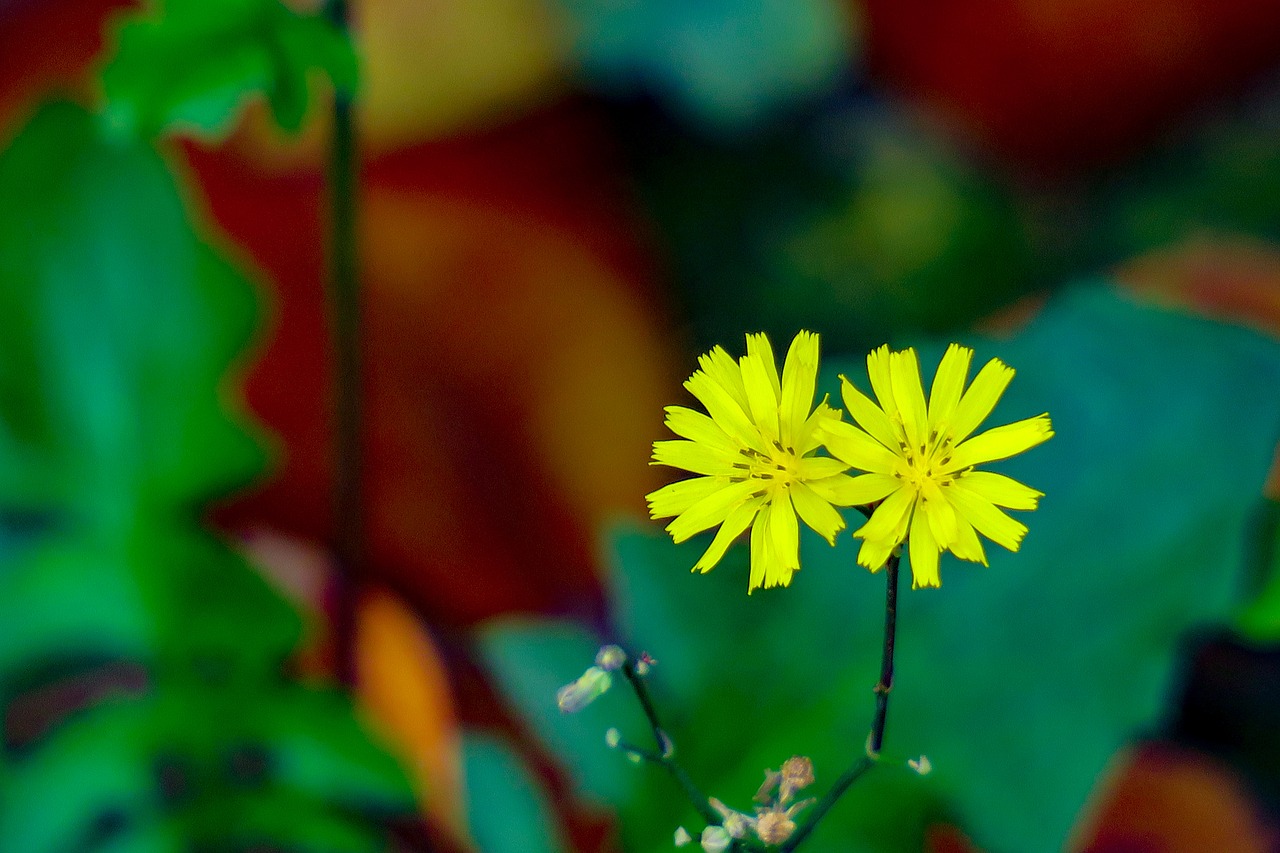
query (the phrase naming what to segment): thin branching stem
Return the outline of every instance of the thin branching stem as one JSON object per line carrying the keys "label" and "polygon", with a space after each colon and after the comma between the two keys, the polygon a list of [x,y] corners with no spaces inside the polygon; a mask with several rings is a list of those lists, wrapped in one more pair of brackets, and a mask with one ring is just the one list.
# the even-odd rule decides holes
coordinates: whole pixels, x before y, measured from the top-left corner
{"label": "thin branching stem", "polygon": [[884,629],[880,678],[874,690],[876,697],[876,708],[871,731],[862,755],[846,770],[831,788],[814,806],[792,837],[779,848],[784,853],[792,852],[805,841],[831,808],[856,781],[876,765],[884,739],[890,695],[893,684],[900,555],[889,556],[886,566],[887,584]]}
{"label": "thin branching stem", "polygon": [[719,824],[722,818],[710,805],[708,798],[700,791],[674,757],[672,741],[662,726],[644,680],[636,671],[633,661],[629,657],[622,667],[622,673],[632,688],[650,726],[658,750],[653,753],[627,746],[628,751],[663,767],[681,787],[692,805],[709,824]]}

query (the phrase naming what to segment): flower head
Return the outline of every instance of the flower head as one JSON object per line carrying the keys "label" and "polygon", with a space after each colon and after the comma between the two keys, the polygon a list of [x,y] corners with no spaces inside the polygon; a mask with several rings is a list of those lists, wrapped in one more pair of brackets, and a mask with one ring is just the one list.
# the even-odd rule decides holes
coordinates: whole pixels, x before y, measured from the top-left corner
{"label": "flower head", "polygon": [[1003,475],[973,470],[976,464],[1007,458],[1042,443],[1054,434],[1047,413],[970,436],[993,409],[1015,372],[996,358],[988,362],[965,390],[973,350],[952,343],[940,362],[926,403],[917,356],[913,348],[893,353],[885,345],[868,355],[868,371],[878,406],[842,376],[842,395],[856,425],[827,419],[822,425],[823,440],[833,456],[866,473],[853,479],[859,490],[881,503],[854,536],[863,540],[857,562],[873,570],[880,568],[895,548],[907,538],[914,587],[939,586],[938,562],[941,551],[949,550],[961,559],[987,564],[978,533],[1014,552],[1028,529],[998,508],[1033,510],[1043,494]]}
{"label": "flower head", "polygon": [[692,569],[705,572],[716,565],[734,539],[750,528],[751,567],[748,590],[787,584],[798,567],[798,517],[830,542],[846,524],[834,506],[851,506],[867,500],[846,474],[849,464],[816,454],[821,444],[819,425],[839,420],[841,413],[822,402],[813,408],[819,353],[818,335],[801,330],[790,345],[780,377],[772,348],[765,334],[747,335],[747,354],[736,361],[719,346],[699,359],[700,367],[684,385],[705,406],[708,415],[682,406],[667,406],[667,426],[682,439],[654,442],[654,464],[668,465],[701,475],[669,485],[647,496],[652,518],[676,517],[666,528],[677,543],[719,525],[717,535]]}

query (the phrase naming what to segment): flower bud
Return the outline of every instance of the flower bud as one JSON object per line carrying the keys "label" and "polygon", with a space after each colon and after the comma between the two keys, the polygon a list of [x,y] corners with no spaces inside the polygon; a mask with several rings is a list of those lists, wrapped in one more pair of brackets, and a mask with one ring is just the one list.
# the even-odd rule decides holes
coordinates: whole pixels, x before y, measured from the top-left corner
{"label": "flower bud", "polygon": [[613,644],[604,646],[599,650],[595,660],[596,665],[603,670],[608,671],[613,671],[621,668],[627,659],[627,655],[621,647]]}
{"label": "flower bud", "polygon": [[928,775],[932,770],[932,765],[927,756],[923,755],[918,759],[911,759],[907,761],[908,766],[918,774],[922,776]]}
{"label": "flower bud", "polygon": [[759,814],[756,825],[756,834],[765,845],[780,845],[789,839],[796,829],[796,825],[787,812],[776,810],[767,810]]}
{"label": "flower bud", "polygon": [[709,826],[701,834],[701,846],[706,853],[723,853],[732,845],[733,839],[723,826]]}
{"label": "flower bud", "polygon": [[674,836],[674,843],[676,847],[683,847],[691,843],[692,837],[684,827],[681,826],[676,829]]}
{"label": "flower bud", "polygon": [[574,682],[561,688],[557,694],[557,704],[562,712],[573,713],[581,710],[607,691],[612,683],[612,677],[601,668],[593,666]]}
{"label": "flower bud", "polygon": [[609,728],[605,734],[605,742],[609,748],[614,749],[618,747],[621,742],[621,734],[617,728]]}

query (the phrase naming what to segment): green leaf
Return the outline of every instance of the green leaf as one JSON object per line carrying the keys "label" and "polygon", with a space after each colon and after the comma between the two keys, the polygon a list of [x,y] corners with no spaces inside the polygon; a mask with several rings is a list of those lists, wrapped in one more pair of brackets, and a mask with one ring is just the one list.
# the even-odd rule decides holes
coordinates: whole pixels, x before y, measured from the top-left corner
{"label": "green leaf", "polygon": [[228,132],[243,105],[253,96],[265,96],[279,125],[290,132],[300,128],[310,105],[309,77],[314,70],[325,74],[339,91],[353,92],[356,81],[356,60],[346,34],[321,15],[297,13],[278,0],[165,0],[126,18],[117,31],[117,51],[102,72],[108,124],[128,132],[150,137],[166,130],[192,131],[216,137]]}
{"label": "green leaf", "polygon": [[118,538],[135,524],[139,513],[189,508],[248,480],[264,463],[261,449],[220,393],[229,368],[249,339],[255,318],[254,294],[245,280],[202,242],[187,223],[179,194],[161,158],[142,145],[104,145],[90,116],[70,105],[53,105],[39,112],[0,158],[0,339],[0,507],[12,514],[64,516]]}
{"label": "green leaf", "polygon": [[517,753],[506,742],[488,735],[468,731],[463,738],[462,753],[468,826],[479,853],[559,853],[568,849],[552,816],[549,797]]}
{"label": "green leaf", "polygon": [[267,747],[273,785],[353,810],[376,816],[403,815],[415,811],[414,791],[405,772],[388,752],[378,746],[357,720],[349,699],[340,693],[296,688],[272,695],[252,712],[249,722],[252,731]]}
{"label": "green leaf", "polygon": [[148,708],[143,702],[128,702],[103,705],[58,731],[33,754],[19,756],[8,763],[0,785],[0,849],[36,853],[87,849],[103,825],[143,823],[159,805],[159,794],[147,745]]}
{"label": "green leaf", "polygon": [[[1252,332],[1134,303],[1107,288],[1096,286],[1063,293],[1024,330],[1005,340],[978,343],[976,364],[997,355],[1020,371],[990,422],[996,425],[1048,409],[1058,435],[1045,446],[994,467],[1046,492],[1020,554],[989,546],[990,568],[943,559],[941,590],[904,591],[899,603],[898,659],[884,763],[849,791],[806,845],[808,851],[919,851],[927,823],[956,819],[984,850],[1041,851],[1061,849],[1085,801],[1117,749],[1158,722],[1167,701],[1180,642],[1190,629],[1230,617],[1244,586],[1243,541],[1280,432],[1280,396],[1255,391],[1280,385],[1280,345]],[[651,680],[685,766],[707,793],[745,809],[765,769],[799,753],[813,758],[820,792],[861,754],[871,720],[881,643],[885,579],[855,566],[856,543],[845,533],[834,550],[812,534],[802,540],[803,569],[789,588],[746,594],[746,548],[737,546],[710,576],[689,573],[707,539],[677,546],[655,530],[622,533],[614,539],[612,584],[615,619],[630,642],[660,658]],[[666,850],[682,809],[670,784],[616,801],[633,850]],[[576,776],[583,756],[601,749],[594,738],[545,740]],[[818,393],[838,391],[835,374],[866,375],[859,359],[830,363]],[[933,761],[934,774],[917,778],[901,762],[924,753]],[[505,692],[534,721],[542,712],[522,692]],[[943,347],[936,341],[922,348],[922,364],[936,364]],[[640,799],[642,793],[665,799],[657,806]]]}
{"label": "green leaf", "polygon": [[[509,618],[492,621],[479,637],[479,649],[503,691],[525,713],[539,738],[562,754],[572,755],[579,794],[595,803],[615,803],[633,796],[641,775],[617,753],[606,750],[604,738],[608,727],[617,726],[636,743],[648,745],[653,741],[642,715],[636,710],[626,682],[617,677],[609,693],[581,711],[570,714],[560,712],[556,700],[557,689],[577,679],[592,663],[602,642],[577,626],[550,625],[517,618]],[[590,748],[577,751],[576,746],[590,743]]]}
{"label": "green leaf", "polygon": [[110,551],[82,538],[62,537],[30,546],[0,564],[0,701],[9,697],[31,668],[89,656],[99,659],[145,659],[147,649],[155,642],[154,623],[136,584],[136,577],[124,553]]}

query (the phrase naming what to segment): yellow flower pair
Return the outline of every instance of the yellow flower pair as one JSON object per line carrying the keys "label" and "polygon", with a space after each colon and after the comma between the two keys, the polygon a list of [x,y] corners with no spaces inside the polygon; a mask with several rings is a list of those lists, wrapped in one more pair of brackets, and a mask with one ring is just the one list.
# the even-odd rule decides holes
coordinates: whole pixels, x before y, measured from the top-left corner
{"label": "yellow flower pair", "polygon": [[737,537],[750,527],[751,569],[748,590],[788,584],[799,565],[799,519],[833,544],[846,522],[835,508],[879,504],[853,536],[863,540],[857,562],[875,572],[901,543],[907,540],[914,587],[939,586],[939,554],[947,549],[961,559],[987,563],[978,533],[1016,552],[1027,529],[998,508],[1034,510],[1041,493],[1007,477],[973,470],[974,465],[1013,456],[1053,436],[1047,414],[971,435],[992,410],[1015,372],[997,359],[990,360],[965,390],[973,350],[952,343],[940,363],[927,402],[914,349],[892,352],[885,345],[868,355],[868,372],[877,404],[842,376],[842,396],[854,423],[823,401],[813,408],[819,357],[818,335],[803,330],[792,341],[780,377],[771,345],[764,334],[747,335],[747,354],[736,361],[719,346],[703,356],[685,386],[704,406],[708,414],[678,406],[667,407],[667,426],[682,439],[654,442],[654,463],[688,470],[700,476],[674,483],[647,495],[652,518],[675,518],[666,528],[677,543],[719,525],[718,533],[693,570],[710,571]]}

